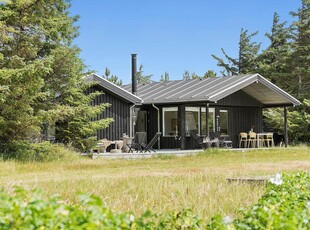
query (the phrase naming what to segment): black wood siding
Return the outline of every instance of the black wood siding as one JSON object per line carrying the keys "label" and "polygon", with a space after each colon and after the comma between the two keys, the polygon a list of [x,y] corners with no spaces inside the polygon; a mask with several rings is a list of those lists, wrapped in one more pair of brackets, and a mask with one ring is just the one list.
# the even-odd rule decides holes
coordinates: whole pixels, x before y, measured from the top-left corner
{"label": "black wood siding", "polygon": [[228,107],[224,108],[227,109],[229,114],[228,115],[229,119],[228,120],[228,133],[230,138],[233,142],[233,147],[238,147],[238,136],[240,132],[244,132],[248,133],[250,131],[252,126],[254,126],[254,132],[261,132],[263,127],[263,123],[262,120],[263,118],[262,113],[262,109],[260,108],[244,107],[231,107],[227,108]]}
{"label": "black wood siding", "polygon": [[[222,110],[228,110],[228,131],[229,137],[233,142],[233,147],[238,147],[238,136],[240,132],[250,132],[251,126],[255,126],[254,129],[255,132],[261,132],[263,127],[262,104],[258,101],[244,92],[243,91],[239,91],[219,101],[215,104],[210,104],[210,108],[216,108],[216,111]],[[148,140],[154,136],[157,131],[157,110],[150,106],[143,106],[141,109],[148,111]],[[173,137],[161,137],[161,149],[168,149],[181,148],[181,141]],[[175,104],[171,104],[169,105],[157,105],[160,109],[160,131],[163,132],[162,127],[163,123],[162,118],[162,107],[179,107]],[[191,137],[185,136],[185,149],[192,149],[195,145]],[[196,105],[197,106],[205,107],[201,103]],[[196,106],[192,103],[186,106]],[[177,127],[182,127],[179,123]]]}
{"label": "black wood siding", "polygon": [[125,132],[129,136],[130,128],[130,108],[132,104],[113,94],[109,92],[103,90],[96,87],[92,87],[87,91],[90,92],[99,91],[105,93],[96,98],[92,104],[97,105],[104,103],[108,103],[112,105],[107,108],[99,115],[98,115],[97,119],[108,118],[113,118],[114,122],[110,123],[109,127],[105,129],[98,130],[97,135],[97,139],[101,139],[105,138],[109,140],[119,140]]}
{"label": "black wood siding", "polygon": [[261,107],[262,105],[262,103],[258,101],[254,98],[243,91],[241,90],[238,91],[218,101],[217,105],[222,106],[238,106],[245,107],[243,106],[250,107]]}

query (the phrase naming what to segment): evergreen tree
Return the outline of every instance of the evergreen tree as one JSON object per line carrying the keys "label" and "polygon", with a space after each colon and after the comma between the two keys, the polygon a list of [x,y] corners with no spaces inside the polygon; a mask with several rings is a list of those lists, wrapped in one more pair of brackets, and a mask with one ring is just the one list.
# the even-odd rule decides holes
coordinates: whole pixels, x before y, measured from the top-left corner
{"label": "evergreen tree", "polygon": [[265,36],[267,36],[270,41],[269,47],[260,54],[259,58],[259,68],[258,72],[263,76],[264,76],[280,87],[285,89],[289,88],[291,76],[290,66],[288,63],[291,53],[290,43],[291,33],[291,27],[285,27],[286,22],[280,23],[280,19],[278,14],[274,12],[273,23],[271,33],[266,33]]}
{"label": "evergreen tree", "polygon": [[202,77],[198,76],[195,72],[190,73],[189,71],[185,70],[183,74],[183,80],[187,80],[200,78]]}
{"label": "evergreen tree", "polygon": [[139,70],[136,74],[137,79],[137,83],[143,84],[147,84],[151,82],[151,77],[154,75],[144,75],[143,72],[143,67],[142,63],[139,67]]}
{"label": "evergreen tree", "polygon": [[161,75],[161,77],[160,82],[164,82],[169,81],[169,72],[168,74],[165,70],[165,73]]}
{"label": "evergreen tree", "polygon": [[185,70],[183,74],[183,80],[187,80],[191,79],[190,72],[186,70]]}
{"label": "evergreen tree", "polygon": [[215,71],[213,70],[209,70],[204,74],[203,78],[215,78],[217,75]]}
{"label": "evergreen tree", "polygon": [[[298,96],[298,89],[300,89],[298,85],[299,79],[298,81],[299,71],[302,69],[306,70],[308,65],[306,61],[301,61],[303,52],[300,53],[301,57],[298,56],[300,51],[305,50],[305,43],[299,43],[297,38],[300,37],[296,34],[298,31],[296,26],[300,23],[294,23],[294,34],[292,34],[292,27],[285,27],[285,22],[281,23],[279,21],[279,16],[275,13],[273,21],[272,32],[273,33],[265,35],[270,39],[270,45],[260,56],[260,63],[259,73],[269,78],[274,83],[293,95]],[[289,108],[288,113],[288,129],[289,139],[294,142],[307,142],[310,138],[310,105],[309,100],[302,100],[302,105],[295,108]],[[281,108],[266,109],[264,112],[265,121],[268,127],[272,127],[276,132],[284,133],[283,116],[283,109]],[[307,87],[306,81],[303,87]],[[303,91],[305,96],[307,92]],[[306,78],[301,79],[305,81]]]}
{"label": "evergreen tree", "polygon": [[110,69],[109,71],[108,67],[106,67],[105,72],[104,78],[109,81],[117,85],[121,86],[123,84],[122,80],[117,77],[116,75],[111,75],[110,77]]}
{"label": "evergreen tree", "polygon": [[221,71],[221,74],[225,76],[227,75],[229,76],[233,75],[253,73],[257,72],[257,61],[258,53],[260,48],[260,44],[258,44],[255,42],[251,42],[252,37],[254,37],[258,32],[253,33],[249,35],[247,34],[249,30],[245,30],[241,29],[239,44],[239,54],[238,58],[233,58],[228,55],[224,50],[223,48],[221,49],[224,55],[228,62],[227,63],[222,59],[214,55],[211,56],[216,59],[219,63],[217,65],[223,68],[223,71]]}
{"label": "evergreen tree", "polygon": [[93,108],[90,103],[99,93],[86,95],[85,91],[88,86],[84,82],[83,77],[84,65],[78,55],[80,50],[71,44],[73,40],[79,34],[74,24],[78,18],[69,16],[70,0],[15,0],[0,4],[0,84],[1,88],[0,97],[0,139],[4,144],[18,140],[27,140],[42,133],[42,124],[61,123],[58,130],[58,135],[67,142],[71,142],[75,147],[85,147],[82,141],[95,134],[97,129],[107,127],[111,119],[92,121],[107,105],[104,104]]}
{"label": "evergreen tree", "polygon": [[292,65],[292,73],[294,77],[290,83],[291,87],[291,92],[295,94],[299,99],[310,98],[310,67],[309,69],[310,61],[310,0],[302,0],[302,5],[297,12],[291,12],[292,17],[297,17],[297,21],[293,22],[293,40],[292,47],[293,53],[291,56],[290,62]]}

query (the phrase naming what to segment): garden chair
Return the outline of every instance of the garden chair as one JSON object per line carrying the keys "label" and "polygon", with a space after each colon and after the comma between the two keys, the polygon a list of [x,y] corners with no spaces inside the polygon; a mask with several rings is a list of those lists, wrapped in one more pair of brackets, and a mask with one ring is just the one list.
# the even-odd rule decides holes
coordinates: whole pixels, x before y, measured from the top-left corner
{"label": "garden chair", "polygon": [[129,148],[129,153],[134,151],[132,150],[136,150],[136,152],[142,152],[143,148],[143,145],[145,145],[146,139],[146,132],[136,132],[135,135],[133,142],[132,142],[128,144],[127,144]]}
{"label": "garden chair", "polygon": [[242,143],[244,148],[248,147],[247,146],[248,142],[248,134],[245,132],[241,132],[239,135],[239,148],[240,148],[242,147]]}
{"label": "garden chair", "polygon": [[197,132],[193,131],[190,132],[190,133],[192,140],[193,138],[194,144],[193,148],[195,149],[196,148],[200,148],[198,149],[202,148],[205,149],[211,147],[212,143],[213,139],[212,141],[209,137],[207,137],[204,139],[197,134]]}
{"label": "garden chair", "polygon": [[144,146],[143,144],[142,146],[142,150],[145,152],[150,152],[152,151],[157,152],[153,149],[153,145],[157,142],[161,135],[161,132],[157,132],[148,144]]}
{"label": "garden chair", "polygon": [[225,137],[221,137],[223,138],[220,138],[219,143],[219,147],[224,148],[231,148],[234,146],[232,146],[233,144],[231,140],[227,140]]}
{"label": "garden chair", "polygon": [[267,133],[264,140],[266,141],[268,147],[274,147],[275,144],[274,143],[273,133]]}
{"label": "garden chair", "polygon": [[256,147],[257,137],[255,132],[250,132],[249,135],[248,144],[248,148],[250,147],[254,148]]}

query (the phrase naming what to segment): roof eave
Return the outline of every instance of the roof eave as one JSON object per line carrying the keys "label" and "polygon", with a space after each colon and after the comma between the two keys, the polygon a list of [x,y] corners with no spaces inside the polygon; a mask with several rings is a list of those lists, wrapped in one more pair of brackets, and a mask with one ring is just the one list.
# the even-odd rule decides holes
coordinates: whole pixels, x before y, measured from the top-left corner
{"label": "roof eave", "polygon": [[110,82],[94,73],[93,74],[86,76],[85,81],[88,82],[96,82],[97,84],[98,85],[115,94],[117,94],[117,95],[125,100],[138,105],[143,103],[143,100],[139,97],[131,93],[115,84],[111,82]]}

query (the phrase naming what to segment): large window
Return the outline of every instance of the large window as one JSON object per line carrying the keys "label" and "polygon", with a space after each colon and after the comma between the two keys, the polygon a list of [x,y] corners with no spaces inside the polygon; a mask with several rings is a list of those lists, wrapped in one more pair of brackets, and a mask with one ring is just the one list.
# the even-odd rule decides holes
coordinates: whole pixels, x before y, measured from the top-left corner
{"label": "large window", "polygon": [[[200,135],[206,135],[206,107],[186,107],[185,110],[186,114],[185,119],[185,129],[186,135],[190,135],[193,131]],[[167,107],[163,109],[163,136],[178,136],[178,107]],[[219,123],[220,129],[220,135],[228,135],[228,110],[220,110],[220,114],[219,118],[220,124]],[[215,121],[215,108],[209,108],[209,116],[208,120],[209,124],[209,132],[216,132]]]}
{"label": "large window", "polygon": [[220,110],[220,134],[223,135],[228,135],[228,110]]}
{"label": "large window", "polygon": [[186,135],[190,135],[190,133],[194,131],[195,132],[198,134],[200,134],[200,114],[199,107],[186,107],[186,128]]}
{"label": "large window", "polygon": [[177,120],[178,116],[178,108],[176,107],[170,107],[166,108],[163,108],[163,136],[173,136],[178,134],[178,124]]}
{"label": "large window", "polygon": [[[209,115],[208,119],[209,125],[209,131],[211,131],[215,132],[215,109],[213,108],[209,108]],[[202,122],[201,133],[202,135],[206,135],[206,108],[204,107],[202,108],[201,109],[201,118]]]}

